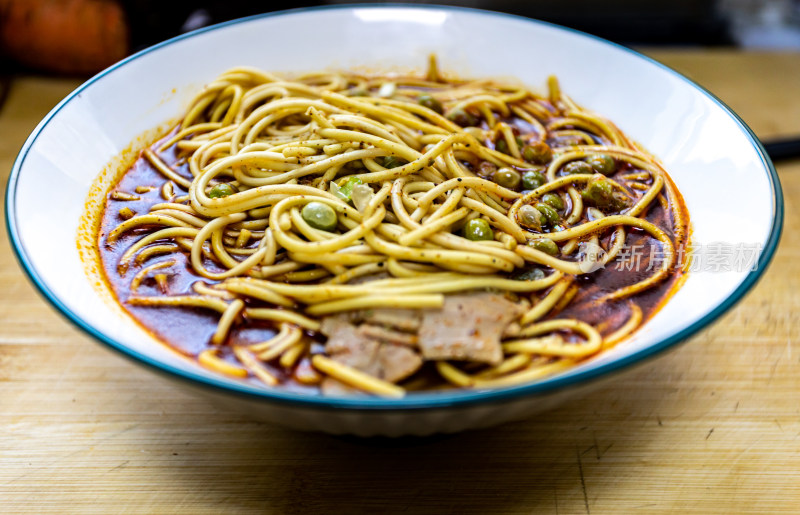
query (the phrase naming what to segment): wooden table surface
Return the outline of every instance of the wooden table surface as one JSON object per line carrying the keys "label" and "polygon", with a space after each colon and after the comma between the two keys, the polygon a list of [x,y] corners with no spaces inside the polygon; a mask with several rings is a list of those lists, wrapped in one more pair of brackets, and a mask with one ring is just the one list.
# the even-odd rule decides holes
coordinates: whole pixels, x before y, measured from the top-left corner
{"label": "wooden table surface", "polygon": [[[66,322],[37,294],[17,266],[3,230],[0,253],[0,512],[153,513],[384,513],[388,512],[476,514],[490,513],[739,512],[800,512],[800,261],[800,160],[777,164],[787,204],[783,240],[770,269],[755,289],[726,316],[673,352],[644,366],[637,373],[534,419],[477,432],[418,440],[371,441],[292,432],[215,409],[96,343]],[[730,51],[659,51],[649,54],[697,80],[733,107],[761,137],[800,134],[800,54],[746,54]],[[4,183],[17,151],[34,125],[77,81],[16,76],[0,115],[0,168]]]}

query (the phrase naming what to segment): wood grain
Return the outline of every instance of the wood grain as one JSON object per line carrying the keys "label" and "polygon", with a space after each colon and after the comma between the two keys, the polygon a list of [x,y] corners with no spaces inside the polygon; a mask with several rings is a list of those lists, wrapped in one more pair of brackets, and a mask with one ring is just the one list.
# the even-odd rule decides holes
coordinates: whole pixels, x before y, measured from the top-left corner
{"label": "wood grain", "polygon": [[[547,513],[690,512],[694,513],[793,512],[800,510],[800,300],[800,160],[778,165],[786,200],[785,234],[772,266],[758,286],[722,320],[671,353],[644,366],[633,375],[538,418],[484,431],[420,440],[360,440],[290,432],[215,409],[91,341],[59,317],[34,291],[17,267],[3,232],[0,260],[0,513],[315,513]],[[650,54],[693,77],[731,105],[762,137],[800,132],[800,54],[744,54],[728,51],[654,51]],[[13,80],[8,100],[0,113],[0,169],[6,177],[18,148],[41,117],[77,83],[63,80],[22,77]]]}

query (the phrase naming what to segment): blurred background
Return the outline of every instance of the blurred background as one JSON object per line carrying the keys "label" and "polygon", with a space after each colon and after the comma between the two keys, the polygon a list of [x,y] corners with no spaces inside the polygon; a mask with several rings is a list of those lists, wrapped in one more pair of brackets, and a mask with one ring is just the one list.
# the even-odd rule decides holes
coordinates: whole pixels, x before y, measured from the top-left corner
{"label": "blurred background", "polygon": [[[19,69],[80,76],[92,74],[135,51],[184,32],[231,19],[264,12],[266,3],[238,0],[0,0],[0,53],[4,75]],[[420,1],[408,3],[457,5],[506,12],[548,21],[585,31],[628,46],[715,47],[723,46],[753,49],[800,49],[800,0],[620,0],[555,2],[542,0],[441,0],[437,2]],[[330,0],[322,2],[306,1],[285,4],[280,8],[288,8],[358,2]]]}

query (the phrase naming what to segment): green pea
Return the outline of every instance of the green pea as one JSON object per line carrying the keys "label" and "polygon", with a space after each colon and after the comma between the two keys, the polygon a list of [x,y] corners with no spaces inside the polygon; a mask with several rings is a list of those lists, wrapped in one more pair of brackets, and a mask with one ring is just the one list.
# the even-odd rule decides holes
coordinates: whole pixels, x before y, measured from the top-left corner
{"label": "green pea", "polygon": [[[505,138],[501,137],[495,144],[495,150],[510,155],[510,150],[507,142]],[[518,149],[522,149],[525,145],[524,141],[520,136],[515,136],[515,141]]]}
{"label": "green pea", "polygon": [[518,211],[519,221],[524,226],[537,230],[541,230],[542,226],[547,223],[547,219],[545,217],[539,210],[528,204],[527,204],[520,207]]}
{"label": "green pea", "polygon": [[602,179],[590,181],[581,192],[582,197],[588,204],[601,209],[619,211],[630,205],[630,199],[614,189],[613,185],[608,180]]}
{"label": "green pea", "polygon": [[447,114],[447,118],[457,124],[463,127],[472,126],[478,125],[478,118],[467,111],[460,109],[455,109]]}
{"label": "green pea", "polygon": [[553,193],[548,193],[542,196],[542,202],[546,203],[556,209],[560,210],[564,209],[564,203],[562,198],[560,195]]}
{"label": "green pea", "polygon": [[536,239],[530,242],[530,246],[531,246],[537,250],[544,252],[552,256],[559,254],[560,250],[557,244],[552,240],[548,238],[542,238],[540,239]]}
{"label": "green pea", "polygon": [[525,190],[532,190],[537,188],[541,186],[546,183],[546,179],[544,175],[540,172],[536,171],[527,171],[522,174],[522,188]]}
{"label": "green pea", "polygon": [[571,161],[562,167],[561,169],[564,173],[568,175],[577,174],[590,174],[595,173],[591,165],[583,161]]}
{"label": "green pea", "polygon": [[608,155],[598,154],[599,155],[594,155],[587,158],[585,160],[595,171],[605,175],[611,175],[615,171],[616,167],[614,159]]}
{"label": "green pea", "polygon": [[421,94],[416,98],[419,104],[440,114],[442,114],[443,110],[442,104],[435,98],[428,94]]}
{"label": "green pea", "polygon": [[532,281],[544,279],[546,275],[542,269],[538,268],[530,268],[532,269],[524,270],[516,273],[511,277],[515,280],[523,281]]}
{"label": "green pea", "polygon": [[396,156],[388,156],[383,158],[383,166],[388,169],[394,168],[402,166],[408,162]]}
{"label": "green pea", "polygon": [[515,190],[519,185],[521,181],[520,174],[512,168],[504,167],[497,170],[492,176],[493,181],[504,188]]}
{"label": "green pea", "polygon": [[494,234],[490,226],[487,221],[481,218],[477,218],[469,221],[464,228],[464,237],[469,240],[474,241],[480,241],[493,240]]}
{"label": "green pea", "polygon": [[208,194],[209,198],[217,198],[226,197],[235,193],[236,193],[236,189],[232,185],[228,183],[221,183],[213,186]]}
{"label": "green pea", "polygon": [[541,203],[536,205],[536,209],[546,218],[548,223],[554,225],[558,223],[561,219],[559,214],[554,208],[547,204]]}
{"label": "green pea", "polygon": [[495,144],[495,150],[507,154],[509,153],[509,150],[508,145],[505,139],[506,138],[500,138]]}
{"label": "green pea", "polygon": [[589,184],[590,188],[587,191],[599,194],[605,196],[610,196],[613,192],[613,186],[607,181],[599,180],[597,181],[593,181]]}
{"label": "green pea", "polygon": [[552,158],[552,151],[549,145],[543,142],[534,142],[523,147],[522,151],[522,155],[525,160],[537,164],[547,164]]}
{"label": "green pea", "polygon": [[304,206],[301,212],[302,218],[312,227],[320,230],[329,231],[333,231],[337,226],[337,215],[333,208],[323,203],[314,201],[309,203]]}

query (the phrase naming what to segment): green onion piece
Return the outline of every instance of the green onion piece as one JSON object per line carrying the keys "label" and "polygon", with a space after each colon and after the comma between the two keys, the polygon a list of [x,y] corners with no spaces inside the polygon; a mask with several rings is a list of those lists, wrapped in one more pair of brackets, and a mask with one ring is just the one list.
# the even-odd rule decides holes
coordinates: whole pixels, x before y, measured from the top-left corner
{"label": "green onion piece", "polygon": [[363,181],[358,176],[353,176],[348,179],[345,184],[338,189],[338,191],[333,191],[334,195],[341,199],[345,201],[350,201],[353,189],[357,185],[363,184]]}

